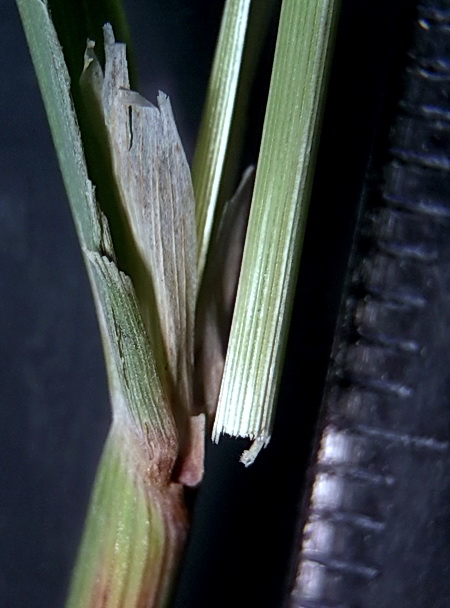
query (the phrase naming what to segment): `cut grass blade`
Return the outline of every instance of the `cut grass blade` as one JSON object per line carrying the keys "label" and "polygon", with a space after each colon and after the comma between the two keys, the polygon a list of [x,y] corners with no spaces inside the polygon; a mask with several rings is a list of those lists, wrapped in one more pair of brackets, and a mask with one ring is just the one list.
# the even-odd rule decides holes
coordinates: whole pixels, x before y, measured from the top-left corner
{"label": "cut grass blade", "polygon": [[242,460],[246,465],[251,464],[259,451],[270,439],[274,405],[280,376],[311,187],[329,54],[337,18],[339,2],[334,0],[283,0],[269,96],[239,285],[213,435],[217,442],[221,433],[252,438],[254,442],[250,450],[243,454]]}

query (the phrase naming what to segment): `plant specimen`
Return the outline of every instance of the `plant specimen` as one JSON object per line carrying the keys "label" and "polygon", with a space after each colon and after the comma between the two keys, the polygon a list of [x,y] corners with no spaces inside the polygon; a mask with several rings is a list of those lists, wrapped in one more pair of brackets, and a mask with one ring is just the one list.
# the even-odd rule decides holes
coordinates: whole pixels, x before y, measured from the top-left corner
{"label": "plant specimen", "polygon": [[[197,485],[202,476],[204,428],[217,440],[221,433],[250,438],[253,443],[241,458],[248,467],[269,440],[310,191],[329,55],[338,3],[328,0],[311,2],[283,1],[265,122],[252,195],[253,172],[247,171],[236,193],[227,204],[219,197],[229,145],[250,10],[250,0],[227,0],[191,179],[167,96],[160,92],[156,107],[130,88],[125,46],[114,39],[117,34],[108,23],[104,25],[105,64],[96,58],[102,41],[88,40],[83,70],[76,79],[68,58],[73,49],[62,49],[52,21],[52,6],[41,0],[17,0],[33,57],[94,296],[105,353],[113,413],[112,424],[98,472],[86,530],[67,606],[154,606],[167,604],[187,529],[187,515],[183,500],[183,485]],[[243,251],[243,239],[250,197],[251,205]],[[95,8],[82,8],[94,20]],[[117,4],[110,2],[111,15],[117,14]]]}

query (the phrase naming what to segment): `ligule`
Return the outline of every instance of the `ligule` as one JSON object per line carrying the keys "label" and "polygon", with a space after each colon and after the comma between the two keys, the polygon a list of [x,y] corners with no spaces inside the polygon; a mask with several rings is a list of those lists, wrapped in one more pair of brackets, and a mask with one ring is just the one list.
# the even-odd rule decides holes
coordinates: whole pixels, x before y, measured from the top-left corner
{"label": "ligule", "polygon": [[[105,67],[104,74],[95,54],[93,41],[88,43],[81,83],[87,110],[93,115],[99,137],[106,140],[105,148],[112,170],[111,179],[116,183],[118,196],[118,212],[126,229],[128,243],[126,259],[118,259],[129,271],[132,287],[129,293],[136,293],[139,310],[137,324],[143,319],[142,336],[136,338],[137,343],[148,335],[156,366],[152,369],[150,360],[143,365],[130,353],[138,351],[149,352],[142,348],[122,349],[121,366],[131,357],[131,364],[123,374],[126,379],[134,369],[141,367],[142,383],[127,384],[126,391],[141,392],[138,408],[130,411],[136,423],[142,427],[142,414],[147,381],[153,386],[153,398],[166,418],[174,416],[177,428],[179,461],[176,471],[177,478],[187,485],[197,485],[203,476],[204,420],[194,409],[193,395],[194,347],[194,319],[197,288],[195,206],[189,168],[176,127],[168,97],[160,92],[156,107],[134,91],[130,90],[125,45],[115,41],[111,25],[104,26],[105,48]],[[148,427],[151,437],[158,424],[158,411]],[[160,452],[160,438],[153,438],[153,452]],[[115,342],[124,343],[120,334],[112,337],[112,350]],[[108,327],[116,327],[121,321],[114,320]],[[161,450],[165,450],[167,442],[163,441]]]}
{"label": "ligule", "polygon": [[156,107],[130,88],[125,45],[115,41],[111,26],[104,26],[106,63],[104,76],[93,51],[92,43],[88,44],[85,70],[82,78],[89,81],[104,119],[123,218],[129,225],[131,235],[147,272],[148,286],[141,285],[145,278],[134,276],[134,269],[130,268],[131,278],[135,285],[142,315],[155,350],[160,353],[158,370],[170,394],[172,405],[190,413],[193,409],[192,385],[194,346],[194,319],[197,288],[195,206],[190,171],[176,127],[168,97],[160,92]]}

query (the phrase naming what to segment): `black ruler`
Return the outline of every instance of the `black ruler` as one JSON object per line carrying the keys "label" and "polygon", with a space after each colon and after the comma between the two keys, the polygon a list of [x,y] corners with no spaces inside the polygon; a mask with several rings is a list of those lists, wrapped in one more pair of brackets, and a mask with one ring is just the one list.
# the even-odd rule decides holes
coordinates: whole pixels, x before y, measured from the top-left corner
{"label": "black ruler", "polygon": [[431,0],[418,3],[413,35],[404,72],[401,98],[377,178],[367,186],[364,208],[360,218],[345,300],[343,305],[323,404],[318,443],[312,466],[303,527],[299,545],[301,551],[293,579],[289,605],[296,608],[445,608],[450,606],[450,80],[450,2]]}

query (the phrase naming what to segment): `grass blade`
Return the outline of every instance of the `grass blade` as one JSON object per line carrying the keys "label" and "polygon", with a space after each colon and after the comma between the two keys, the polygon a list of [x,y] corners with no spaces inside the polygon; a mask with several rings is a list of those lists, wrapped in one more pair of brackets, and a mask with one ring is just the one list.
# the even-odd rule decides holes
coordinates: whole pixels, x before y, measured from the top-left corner
{"label": "grass blade", "polygon": [[204,270],[225,159],[235,103],[251,0],[227,0],[225,6],[212,70],[194,159],[192,173],[197,210],[198,266],[200,281]]}
{"label": "grass blade", "polygon": [[318,137],[326,71],[337,14],[338,2],[334,0],[283,1],[271,83],[239,286],[213,434],[216,442],[221,433],[252,438],[254,442],[251,449],[243,454],[243,462],[250,465],[258,452],[270,439],[274,403],[279,381],[298,265],[314,168],[315,151]]}

